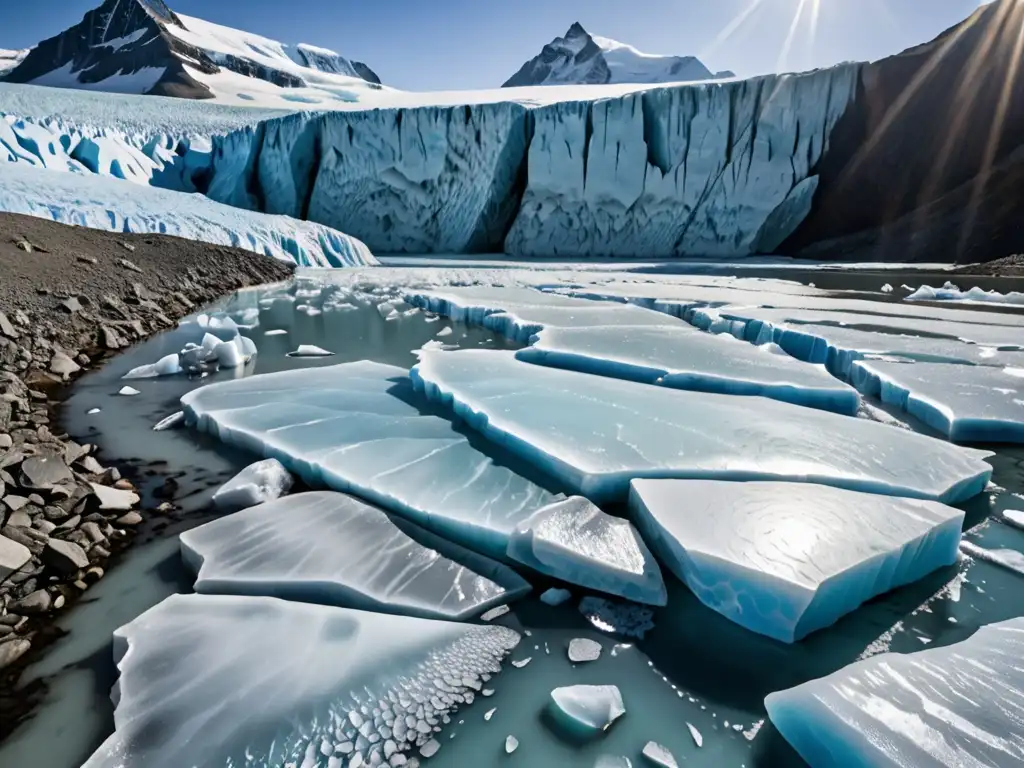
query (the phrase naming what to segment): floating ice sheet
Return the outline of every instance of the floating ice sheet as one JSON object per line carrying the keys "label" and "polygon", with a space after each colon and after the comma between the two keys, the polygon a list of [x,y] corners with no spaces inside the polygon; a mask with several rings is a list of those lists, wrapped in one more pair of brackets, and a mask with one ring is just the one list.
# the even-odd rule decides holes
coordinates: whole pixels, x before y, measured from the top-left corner
{"label": "floating ice sheet", "polygon": [[183,396],[182,405],[190,422],[234,445],[276,459],[311,484],[357,494],[392,511],[402,513],[433,532],[500,559],[516,526],[537,510],[558,498],[481,453],[445,419],[422,414],[412,403],[418,400],[403,369],[364,361],[333,366],[267,374],[207,385]]}
{"label": "floating ice sheet", "polygon": [[626,520],[606,514],[585,498],[573,497],[545,507],[520,524],[509,542],[507,554],[512,559],[525,564],[540,572],[566,582],[647,604],[665,605],[667,601],[666,589],[657,563],[632,525]]}
{"label": "floating ice sheet", "polygon": [[1002,368],[987,366],[957,366],[923,363],[904,363],[880,361],[856,361],[851,368],[851,381],[860,391],[903,409],[953,440],[963,442],[1024,442],[1024,369]]}
{"label": "floating ice sheet", "polygon": [[551,691],[549,709],[556,723],[570,735],[576,737],[594,737],[604,732],[620,717],[626,712],[621,693],[615,685],[577,685],[558,688]]}
{"label": "floating ice sheet", "polygon": [[305,493],[281,499],[208,523],[181,535],[182,554],[197,575],[197,592],[268,596],[429,618],[461,620],[470,618],[495,605],[513,600],[530,591],[529,584],[507,567],[433,536],[407,521],[390,518],[386,513],[349,496],[329,491]]}
{"label": "floating ice sheet", "polygon": [[434,723],[473,698],[484,676],[499,672],[501,659],[518,643],[518,633],[503,627],[469,625],[371,613],[263,598],[195,595],[173,595],[114,633],[115,657],[121,674],[115,693],[115,730],[83,768],[173,768],[222,765],[328,765],[329,754],[370,764],[377,753],[381,759],[388,743],[404,754],[427,743]]}
{"label": "floating ice sheet", "polygon": [[857,412],[861,400],[852,388],[834,378],[823,367],[738,342],[730,337],[704,333],[688,327],[654,327],[605,327],[549,328],[540,332],[533,345],[516,353],[518,358],[527,362],[681,389],[736,395],[759,395],[782,401],[853,415]]}
{"label": "floating ice sheet", "polygon": [[948,766],[1012,766],[1024,764],[1024,678],[1019,660],[1024,656],[1024,619],[1019,618],[983,627],[969,639],[947,647],[931,648],[910,654],[882,654],[857,662],[826,677],[766,697],[765,703],[772,723],[811,766],[913,766],[917,768],[938,768]]}
{"label": "floating ice sheet", "polygon": [[466,350],[457,352],[426,352],[411,374],[414,384],[432,399],[447,404],[473,428],[558,477],[565,486],[597,502],[626,498],[631,478],[677,478],[813,482],[876,493],[935,499],[952,503],[981,493],[992,473],[981,453],[882,424],[768,400],[673,390],[526,364],[501,351]]}
{"label": "floating ice sheet", "polygon": [[664,562],[705,604],[744,627],[785,642],[793,642],[831,624],[873,596],[914,581],[932,571],[956,561],[964,512],[935,502],[858,493],[819,485],[765,482],[736,483],[711,481],[637,480],[632,483],[631,508],[646,539]]}

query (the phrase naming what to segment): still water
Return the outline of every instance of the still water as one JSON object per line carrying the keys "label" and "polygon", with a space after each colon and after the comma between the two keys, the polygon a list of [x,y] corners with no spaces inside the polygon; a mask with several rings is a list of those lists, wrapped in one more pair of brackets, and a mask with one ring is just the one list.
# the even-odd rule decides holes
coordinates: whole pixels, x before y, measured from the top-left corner
{"label": "still water", "polygon": [[[476,765],[592,766],[601,755],[625,757],[642,766],[641,749],[650,739],[662,743],[687,765],[785,768],[804,764],[764,719],[762,702],[765,694],[832,672],[868,652],[887,649],[906,652],[965,639],[981,625],[1024,614],[1021,576],[987,563],[967,561],[871,602],[833,626],[792,647],[747,632],[700,605],[685,588],[670,579],[670,605],[656,612],[655,627],[641,642],[614,638],[591,627],[574,608],[579,598],[554,609],[536,598],[549,585],[534,579],[535,592],[500,621],[525,635],[510,659],[530,662],[521,668],[509,666],[493,682],[494,696],[462,709],[439,737],[443,749],[426,764],[443,768]],[[215,488],[254,459],[188,430],[153,433],[150,426],[178,409],[178,399],[190,389],[227,377],[368,359],[408,368],[416,362],[415,351],[434,338],[458,348],[515,348],[491,331],[416,312],[388,321],[372,306],[318,313],[296,312],[294,302],[259,303],[270,288],[240,292],[219,307],[254,326],[241,332],[255,340],[260,354],[245,370],[222,371],[205,378],[170,377],[130,382],[142,393],[134,398],[116,395],[126,371],[182,349],[184,332],[173,331],[154,338],[76,382],[65,403],[64,426],[74,438],[100,446],[99,460],[118,465],[139,487],[149,509],[170,494],[182,512],[171,519],[151,514],[136,546],[58,622],[67,632],[31,670],[31,677],[47,684],[43,705],[0,746],[0,765],[77,768],[113,728],[111,632],[172,593],[190,591],[190,580],[180,564],[176,533],[210,519],[209,499]],[[584,745],[564,742],[547,726],[543,712],[549,690],[569,684],[615,684],[621,688],[628,713],[600,741]],[[1024,534],[988,521],[1001,510],[1024,508],[1024,450],[997,448],[993,481],[999,488],[967,503],[969,540],[1024,550]],[[880,277],[898,286],[900,275],[812,275],[803,278],[833,289],[878,290]],[[569,641],[580,636],[599,641],[604,649],[598,662],[573,666],[565,656]],[[336,353],[329,358],[293,358],[286,354],[300,344],[318,345]],[[521,745],[512,757],[503,752],[506,735],[515,736]],[[539,483],[560,490],[525,466],[514,468]],[[697,747],[687,724],[703,734],[703,746]]]}

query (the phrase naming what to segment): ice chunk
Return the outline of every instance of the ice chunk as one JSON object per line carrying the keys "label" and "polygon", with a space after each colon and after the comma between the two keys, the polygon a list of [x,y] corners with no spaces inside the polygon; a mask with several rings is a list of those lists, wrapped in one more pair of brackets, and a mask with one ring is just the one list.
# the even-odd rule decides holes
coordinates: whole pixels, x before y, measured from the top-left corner
{"label": "ice chunk", "polygon": [[299,345],[296,350],[288,354],[289,357],[322,357],[333,356],[335,353],[324,349],[314,345]]}
{"label": "ice chunk", "polygon": [[1008,369],[986,366],[945,365],[936,363],[902,363],[871,360],[855,362],[851,368],[850,381],[861,391],[868,395],[878,397],[885,403],[898,406],[954,441],[961,442],[1001,442],[1024,443],[1024,369]]}
{"label": "ice chunk", "polygon": [[1008,548],[1001,548],[995,549],[980,546],[972,542],[962,541],[959,548],[969,556],[1006,568],[1024,576],[1024,553]]}
{"label": "ice chunk", "polygon": [[653,611],[648,607],[627,603],[619,603],[591,596],[582,599],[578,607],[579,612],[594,626],[601,631],[642,639],[647,632],[654,628]]}
{"label": "ice chunk", "polygon": [[344,494],[320,491],[286,497],[220,519],[180,535],[184,558],[198,574],[196,588],[198,592],[262,595],[423,617],[459,620],[470,618],[497,604],[513,600],[527,593],[531,587],[511,569],[432,535],[406,521],[392,518],[378,509]]}
{"label": "ice chunk", "polygon": [[670,750],[664,746],[654,741],[649,741],[645,746],[642,753],[650,764],[662,768],[678,768],[678,764]]}
{"label": "ice chunk", "polygon": [[183,411],[178,411],[161,420],[153,427],[153,431],[163,431],[178,427],[185,422],[185,415]]}
{"label": "ice chunk", "polygon": [[132,369],[121,378],[127,379],[142,378],[149,378],[179,374],[182,370],[179,361],[179,356],[176,354],[170,354],[163,357],[154,364],[140,366]]}
{"label": "ice chunk", "polygon": [[613,685],[577,685],[558,688],[551,691],[549,709],[554,721],[572,737],[593,737],[604,733],[626,711],[619,688]]}
{"label": "ice chunk", "polygon": [[695,744],[698,748],[702,747],[703,743],[703,739],[702,735],[698,729],[690,723],[688,721],[686,724],[688,729]]}
{"label": "ice chunk", "polygon": [[509,542],[507,553],[509,557],[547,575],[572,584],[622,597],[636,602],[665,606],[667,595],[659,566],[629,521],[607,515],[583,497],[572,497],[539,510],[530,518],[519,525]]}
{"label": "ice chunk", "polygon": [[456,352],[426,352],[410,374],[415,386],[434,400],[446,404],[470,426],[556,476],[566,486],[598,503],[627,497],[630,478],[663,477],[814,482],[877,493],[936,499],[953,503],[981,493],[992,473],[981,453],[893,427],[766,399],[752,400],[716,394],[679,391],[526,364],[503,351],[465,350]]}
{"label": "ice chunk", "polygon": [[292,477],[280,462],[275,459],[267,459],[250,465],[222,486],[214,495],[212,499],[213,503],[222,509],[236,510],[253,506],[276,499],[289,491],[293,483]]}
{"label": "ice chunk", "polygon": [[880,289],[882,293],[892,293],[894,289],[893,288],[891,284],[886,283]]}
{"label": "ice chunk", "polygon": [[[384,749],[383,722],[362,715],[388,701],[397,717],[414,719],[428,701],[432,718],[450,714],[473,688],[468,683],[500,670],[500,660],[518,643],[518,634],[504,627],[485,627],[364,612],[263,598],[175,594],[115,633],[115,654],[121,675],[116,690],[115,730],[83,768],[179,768],[186,765],[300,765],[309,747],[317,751],[323,742],[336,743],[335,729],[365,726],[369,738],[357,738],[347,759],[370,764]],[[413,728],[391,732],[398,752],[405,754],[426,743],[428,737]]]}
{"label": "ice chunk", "polygon": [[508,605],[502,604],[484,612],[480,617],[481,621],[489,622],[493,621],[509,613],[510,609]]}
{"label": "ice chunk", "polygon": [[519,745],[518,739],[514,736],[508,735],[505,741],[505,751],[507,754],[511,754],[516,751]]}
{"label": "ice chunk", "polygon": [[140,391],[131,386],[125,385],[119,390],[117,394],[123,396],[134,396],[140,394]]}
{"label": "ice chunk", "polygon": [[568,658],[573,663],[582,663],[595,661],[599,659],[602,651],[602,646],[598,642],[585,638],[575,638],[570,641],[568,649]]}
{"label": "ice chunk", "polygon": [[712,481],[634,480],[629,504],[645,537],[663,561],[704,603],[743,627],[788,643],[829,625],[875,595],[912,582],[956,560],[964,512],[935,502],[859,493],[819,485],[766,482],[737,483]]}
{"label": "ice chunk", "polygon": [[806,363],[788,356],[766,355],[763,350],[737,342],[729,337],[709,334],[685,327],[614,327],[550,328],[540,332],[532,346],[518,352],[517,358],[528,362],[680,389],[736,395],[758,395],[796,404],[853,415],[857,412],[861,399],[852,388],[834,378],[823,366]]}
{"label": "ice chunk", "polygon": [[540,600],[550,606],[558,606],[568,601],[572,596],[569,590],[557,588],[550,588],[540,595]]}
{"label": "ice chunk", "polygon": [[944,766],[1011,766],[1024,764],[1024,690],[1020,661],[1024,653],[1024,619],[1018,618],[982,627],[970,638],[957,644],[904,654],[886,653],[861,660],[826,677],[769,695],[764,702],[773,724],[805,760],[813,766],[909,766],[929,768]]}
{"label": "ice chunk", "polygon": [[1009,305],[1024,305],[1024,292],[1011,291],[1004,294],[994,290],[987,291],[979,287],[974,287],[967,290],[962,290],[956,285],[948,281],[940,288],[936,288],[923,284],[910,295],[905,297],[905,301],[945,301],[969,303],[991,303]]}
{"label": "ice chunk", "polygon": [[125,511],[129,510],[140,501],[139,495],[129,490],[124,490],[96,483],[90,483],[91,490],[100,503],[100,510]]}
{"label": "ice chunk", "polygon": [[353,493],[409,518],[439,535],[495,557],[503,558],[508,540],[517,525],[557,497],[487,458],[444,418],[422,415],[415,404],[419,400],[402,368],[362,362],[260,375],[217,383],[194,390],[181,399],[188,421],[232,444],[277,460],[312,485]]}
{"label": "ice chunk", "polygon": [[270,336],[287,335],[288,331],[284,329],[271,329],[273,330],[268,330],[264,332],[264,336]]}

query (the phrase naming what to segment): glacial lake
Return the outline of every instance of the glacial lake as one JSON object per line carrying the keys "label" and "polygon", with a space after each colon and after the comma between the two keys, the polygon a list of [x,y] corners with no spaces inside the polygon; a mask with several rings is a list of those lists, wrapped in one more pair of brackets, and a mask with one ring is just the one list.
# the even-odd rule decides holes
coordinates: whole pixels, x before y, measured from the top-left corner
{"label": "glacial lake", "polygon": [[[1024,615],[1024,577],[990,563],[966,559],[915,584],[878,597],[829,628],[791,647],[748,632],[701,605],[683,586],[666,574],[670,604],[654,611],[655,628],[641,640],[612,636],[589,624],[575,607],[585,591],[573,589],[573,600],[555,609],[537,598],[551,584],[530,577],[535,590],[498,621],[524,635],[509,661],[530,661],[520,668],[507,663],[490,685],[496,693],[460,710],[438,738],[443,747],[423,765],[444,768],[478,765],[589,768],[602,756],[625,756],[634,766],[646,764],[639,751],[652,739],[670,749],[681,764],[706,767],[779,768],[805,765],[765,718],[764,695],[833,672],[864,655],[883,650],[908,652],[964,640],[981,625]],[[261,298],[294,289],[277,286],[244,290],[215,307],[252,326],[241,331],[256,343],[259,355],[243,369],[217,372],[205,378],[179,376],[123,382],[125,372],[182,349],[184,333],[175,330],[152,338],[74,383],[65,402],[62,425],[76,440],[98,444],[101,464],[118,466],[142,491],[145,509],[155,508],[170,492],[181,512],[169,518],[150,513],[136,545],[57,622],[69,634],[52,644],[27,677],[47,684],[40,707],[0,747],[0,765],[77,768],[113,729],[113,708],[108,695],[117,675],[111,656],[111,633],[172,593],[191,591],[191,578],[180,562],[176,533],[212,519],[208,503],[213,491],[255,458],[188,429],[153,432],[152,425],[179,409],[178,400],[187,391],[225,378],[368,359],[407,368],[416,362],[415,350],[434,340],[459,349],[514,349],[518,346],[490,330],[417,311],[387,319],[370,304],[343,311],[301,312],[288,302],[261,303]],[[615,684],[622,690],[627,713],[602,738],[584,745],[566,742],[551,729],[542,714],[551,688],[576,684]],[[995,451],[993,487],[965,505],[969,541],[1024,551],[1024,532],[988,522],[1005,509],[1024,510],[1024,447],[986,446]],[[880,272],[801,271],[788,269],[741,274],[815,283],[820,289],[858,291],[857,297],[890,302],[902,296],[877,292],[883,282],[940,285],[947,276]],[[600,660],[573,666],[565,654],[572,638],[591,638],[604,647]],[[559,492],[558,485],[467,432],[474,445],[538,483]],[[979,286],[1007,291],[1024,289],[1024,281],[963,277],[962,287]],[[326,358],[288,357],[299,344],[317,345],[336,353]],[[298,291],[320,284],[317,272],[299,278]],[[506,756],[504,746],[508,734],[519,739],[517,752]],[[127,382],[142,392],[132,398],[115,394]],[[702,747],[694,743],[688,724],[702,735]],[[929,431],[902,413],[899,417],[921,431]],[[658,268],[636,276],[657,280]]]}

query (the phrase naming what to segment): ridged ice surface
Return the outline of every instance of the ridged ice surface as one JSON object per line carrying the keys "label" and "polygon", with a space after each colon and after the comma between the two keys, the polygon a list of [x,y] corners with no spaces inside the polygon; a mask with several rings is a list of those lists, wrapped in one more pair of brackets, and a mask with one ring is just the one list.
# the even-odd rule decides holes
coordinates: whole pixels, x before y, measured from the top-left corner
{"label": "ridged ice surface", "polygon": [[195,588],[199,593],[267,596],[428,618],[466,620],[496,605],[510,602],[529,591],[529,584],[506,566],[447,542],[404,520],[393,518],[376,508],[341,493],[322,491],[294,495],[216,520],[180,535],[183,558],[198,574]]}
{"label": "ridged ice surface", "polygon": [[307,266],[349,266],[375,264],[376,260],[363,243],[345,234],[321,225],[285,217],[250,212],[220,204],[201,196],[127,183],[111,178],[77,173],[41,172],[30,165],[0,162],[0,211],[30,215],[63,223],[116,232],[153,233],[173,235],[215,244],[236,247]]}
{"label": "ridged ice surface", "polygon": [[1024,653],[1024,619],[1018,618],[982,627],[969,639],[947,647],[932,648],[907,655],[888,653],[857,662],[824,678],[767,696],[765,704],[773,724],[813,768],[972,768],[1007,767],[1024,764],[1024,676],[1020,664]]}
{"label": "ridged ice surface", "polygon": [[294,765],[306,768],[385,763],[384,755],[406,754],[427,743],[446,715],[472,701],[486,679],[501,670],[500,662],[519,641],[518,633],[500,626],[474,626],[288,602],[270,598],[173,595],[117,631],[113,640],[120,676],[115,692],[115,731],[82,768],[232,768]]}
{"label": "ridged ice surface", "polygon": [[667,602],[666,590],[658,564],[634,528],[627,520],[606,514],[585,498],[573,497],[545,507],[520,524],[510,540],[507,551],[509,557],[540,572],[565,582],[646,604],[663,605]]}
{"label": "ridged ice surface", "polygon": [[437,534],[490,555],[502,557],[514,527],[556,497],[480,452],[444,418],[423,414],[409,402],[416,398],[404,369],[365,361],[340,365],[260,375],[205,386],[182,397],[182,405],[190,422],[227,442],[277,460],[310,483],[344,492],[350,491],[408,517]]}
{"label": "ridged ice surface", "polygon": [[682,480],[634,480],[629,504],[645,537],[669,569],[704,603],[743,627],[788,643],[829,625],[874,596],[916,580],[957,560],[964,512],[935,502],[864,494],[819,485],[766,482],[743,483]]}
{"label": "ridged ice surface", "polygon": [[955,441],[970,442],[1024,442],[1024,368],[1002,368],[990,366],[957,366],[922,363],[901,363],[871,360],[854,362],[851,371],[851,380],[863,393],[880,398],[885,403],[897,405]]}
{"label": "ridged ice surface", "polygon": [[565,486],[595,501],[626,498],[631,478],[677,478],[816,482],[849,489],[954,502],[979,494],[992,472],[982,458],[984,454],[881,424],[764,399],[754,400],[710,393],[686,392],[532,365],[516,360],[513,353],[479,350],[453,352],[425,352],[411,374],[414,384],[432,399],[447,405],[473,428],[558,477]]}

